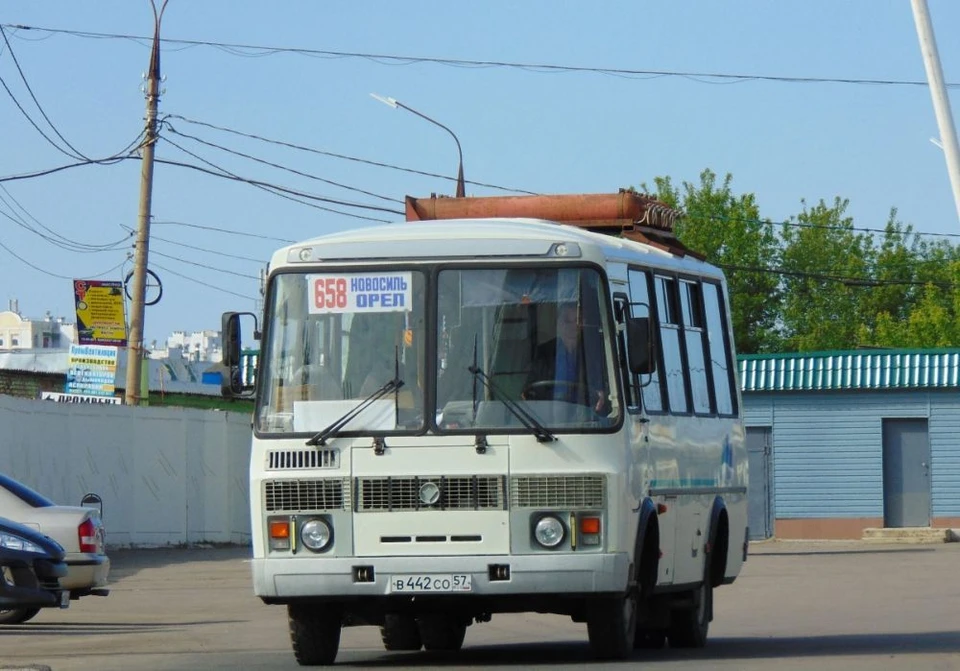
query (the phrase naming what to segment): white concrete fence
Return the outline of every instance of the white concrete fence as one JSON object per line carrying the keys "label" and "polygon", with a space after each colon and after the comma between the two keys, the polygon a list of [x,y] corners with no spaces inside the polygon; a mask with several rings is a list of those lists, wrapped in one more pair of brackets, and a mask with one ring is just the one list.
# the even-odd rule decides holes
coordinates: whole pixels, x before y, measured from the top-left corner
{"label": "white concrete fence", "polygon": [[250,540],[248,466],[250,450],[251,416],[220,411],[113,405],[79,405],[27,399],[0,395],[0,472],[22,482],[59,504],[77,505],[88,491],[101,495],[108,547],[147,547],[207,543],[248,544]]}

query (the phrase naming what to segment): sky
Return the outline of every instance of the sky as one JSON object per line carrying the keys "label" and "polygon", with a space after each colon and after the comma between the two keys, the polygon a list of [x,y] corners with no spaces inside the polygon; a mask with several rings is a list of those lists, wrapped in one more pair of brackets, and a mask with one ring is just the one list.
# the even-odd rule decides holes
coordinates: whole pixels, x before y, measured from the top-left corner
{"label": "sky", "polygon": [[[163,296],[145,311],[144,341],[163,343],[171,332],[218,329],[223,310],[260,310],[260,271],[279,246],[324,234],[401,220],[404,195],[454,194],[458,154],[450,134],[404,109],[391,109],[369,94],[393,98],[451,129],[461,144],[468,195],[610,192],[653,182],[656,176],[697,183],[703,169],[733,176],[733,193],[754,193],[763,217],[778,222],[797,215],[806,203],[845,198],[856,227],[882,228],[895,207],[902,222],[925,234],[956,235],[960,230],[943,153],[929,140],[939,135],[909,0],[630,0],[603,2],[461,2],[169,0],[161,22],[162,126],[154,172],[149,268],[162,282]],[[137,228],[141,180],[140,159],[84,165],[25,179],[5,179],[77,163],[68,144],[88,158],[111,158],[136,141],[144,126],[143,74],[149,64],[149,39],[154,25],[150,0],[2,0],[0,18],[10,45],[0,44],[0,133],[0,312],[15,298],[24,317],[62,316],[74,321],[71,279],[123,280],[131,271],[132,232]],[[927,0],[956,124],[960,102],[960,1]],[[266,188],[209,174],[197,167],[307,194],[282,198]],[[874,80],[921,84],[813,82],[796,78]]]}

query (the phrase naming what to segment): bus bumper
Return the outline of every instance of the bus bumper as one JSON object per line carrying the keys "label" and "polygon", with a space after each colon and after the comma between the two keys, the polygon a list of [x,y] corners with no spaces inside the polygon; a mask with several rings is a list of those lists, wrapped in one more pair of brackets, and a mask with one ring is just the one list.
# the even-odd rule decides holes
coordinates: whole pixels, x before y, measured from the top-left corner
{"label": "bus bumper", "polygon": [[[395,595],[390,586],[393,576],[470,575],[471,590],[451,593],[458,595],[503,596],[521,594],[594,594],[623,592],[627,588],[630,560],[626,553],[580,555],[565,554],[509,556],[455,557],[395,557],[339,558],[305,557],[252,559],[254,593],[263,599],[279,600],[315,597],[353,597]],[[490,567],[509,567],[508,579],[494,579],[497,570]],[[366,576],[367,581],[358,581],[358,575]]]}

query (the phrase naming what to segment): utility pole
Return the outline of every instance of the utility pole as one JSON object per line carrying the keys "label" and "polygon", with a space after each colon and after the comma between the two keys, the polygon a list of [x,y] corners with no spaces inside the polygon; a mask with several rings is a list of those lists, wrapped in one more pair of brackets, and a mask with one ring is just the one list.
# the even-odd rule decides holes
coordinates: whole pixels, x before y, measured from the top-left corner
{"label": "utility pole", "polygon": [[912,0],[912,7],[928,81],[940,135],[940,140],[946,159],[947,167],[959,220],[960,220],[960,151],[938,52],[926,0]]}
{"label": "utility pole", "polygon": [[143,340],[146,280],[148,260],[155,146],[157,139],[157,118],[160,89],[160,57],[159,36],[162,14],[169,0],[164,1],[159,11],[151,0],[155,22],[155,29],[145,91],[146,103],[145,126],[142,156],[141,182],[137,233],[135,245],[130,325],[128,336],[125,393],[125,404],[130,405],[139,405],[143,354]]}

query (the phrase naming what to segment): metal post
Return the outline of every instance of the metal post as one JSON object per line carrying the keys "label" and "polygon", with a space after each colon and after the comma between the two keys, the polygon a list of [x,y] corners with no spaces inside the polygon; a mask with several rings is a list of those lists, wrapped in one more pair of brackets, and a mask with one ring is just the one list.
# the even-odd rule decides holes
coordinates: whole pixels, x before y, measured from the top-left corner
{"label": "metal post", "polygon": [[955,129],[929,12],[926,0],[911,0],[919,40],[940,135],[940,140],[946,159],[947,167],[959,220],[960,220],[960,150]]}
{"label": "metal post", "polygon": [[140,392],[143,355],[143,339],[146,279],[148,265],[149,235],[151,212],[155,146],[157,138],[157,114],[159,99],[160,75],[160,56],[159,41],[160,21],[168,0],[164,1],[158,14],[154,5],[155,29],[149,68],[146,83],[146,98],[145,135],[143,143],[140,198],[134,260],[130,324],[127,346],[127,360],[125,390],[125,404],[136,405],[140,402]]}

